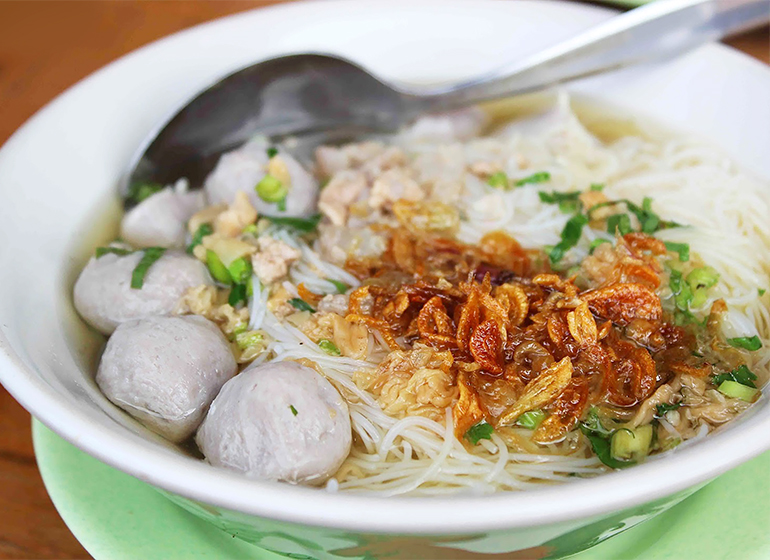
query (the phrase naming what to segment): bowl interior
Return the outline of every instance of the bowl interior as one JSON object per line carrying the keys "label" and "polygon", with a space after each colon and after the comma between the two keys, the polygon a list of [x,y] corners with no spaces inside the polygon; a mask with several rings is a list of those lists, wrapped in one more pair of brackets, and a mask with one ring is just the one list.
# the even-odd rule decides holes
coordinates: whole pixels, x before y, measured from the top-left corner
{"label": "bowl interior", "polygon": [[[0,229],[2,260],[0,302],[0,379],[21,403],[55,431],[100,459],[172,492],[245,512],[308,523],[409,532],[466,530],[529,524],[596,513],[663,496],[707,480],[770,446],[770,412],[766,398],[739,422],[661,464],[655,463],[563,488],[496,497],[467,504],[483,504],[483,514],[470,521],[459,511],[446,511],[440,500],[381,500],[350,496],[334,496],[312,490],[249,481],[210,468],[148,432],[110,404],[97,389],[92,377],[103,339],[86,328],[71,306],[71,289],[78,272],[95,245],[113,237],[119,207],[115,189],[123,170],[141,141],[181,103],[207,83],[236,68],[279,53],[306,51],[335,52],[359,62],[386,78],[417,82],[466,78],[574,34],[613,15],[610,10],[553,2],[425,1],[395,4],[383,0],[363,3],[353,1],[291,4],[230,17],[171,36],[118,60],[63,94],[28,122],[0,151]],[[770,178],[770,103],[770,70],[723,47],[707,46],[666,64],[637,68],[568,85],[569,90],[673,128],[713,139],[742,166],[765,178]],[[373,513],[363,520],[355,512],[364,506]],[[665,484],[654,480],[668,468]]]}

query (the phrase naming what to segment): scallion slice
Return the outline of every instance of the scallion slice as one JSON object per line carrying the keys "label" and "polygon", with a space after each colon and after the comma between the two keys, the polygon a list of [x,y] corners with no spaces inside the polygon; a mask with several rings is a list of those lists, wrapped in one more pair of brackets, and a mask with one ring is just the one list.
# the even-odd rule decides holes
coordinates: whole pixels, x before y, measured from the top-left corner
{"label": "scallion slice", "polygon": [[131,288],[136,289],[140,289],[143,287],[144,279],[149,269],[157,260],[161,258],[166,251],[166,248],[160,247],[150,247],[143,250],[143,256],[137,264],[132,273],[131,282]]}
{"label": "scallion slice", "polygon": [[336,356],[340,356],[341,352],[339,348],[330,340],[326,339],[321,339],[318,343],[319,348],[329,355]]}
{"label": "scallion slice", "polygon": [[468,429],[464,436],[473,445],[477,445],[481,439],[487,439],[491,440],[491,436],[494,430],[492,426],[485,421],[481,421]]}
{"label": "scallion slice", "polygon": [[284,200],[288,194],[288,190],[284,184],[278,179],[267,173],[258,183],[255,188],[257,194],[263,201],[274,203],[278,203]]}
{"label": "scallion slice", "polygon": [[206,250],[206,263],[210,273],[214,279],[223,284],[232,284],[232,278],[226,266],[222,262],[218,255],[213,250]]}
{"label": "scallion slice", "polygon": [[288,300],[288,303],[297,309],[301,311],[307,311],[311,313],[315,313],[315,309],[307,302],[300,298],[292,298]]}
{"label": "scallion slice", "polygon": [[762,346],[762,342],[760,338],[756,335],[751,337],[744,337],[730,338],[726,341],[732,346],[739,348],[745,349],[750,351],[754,351],[759,350]]}

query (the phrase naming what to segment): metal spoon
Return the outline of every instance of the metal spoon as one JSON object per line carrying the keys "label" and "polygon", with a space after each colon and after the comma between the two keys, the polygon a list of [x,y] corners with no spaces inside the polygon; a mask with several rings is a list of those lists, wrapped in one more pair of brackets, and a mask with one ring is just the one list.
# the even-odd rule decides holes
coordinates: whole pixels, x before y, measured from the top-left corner
{"label": "metal spoon", "polygon": [[537,54],[470,81],[441,87],[421,88],[385,82],[352,62],[336,56],[321,54],[296,54],[263,61],[226,76],[197,95],[173,115],[139,150],[122,182],[121,190],[125,195],[129,186],[144,183],[169,184],[185,176],[193,187],[200,186],[221,155],[258,134],[281,138],[289,135],[300,138],[305,149],[322,143],[348,139],[362,133],[394,131],[425,112],[449,110],[481,102],[536,90],[567,81],[648,61],[675,55],[699,45],[770,21],[770,0],[659,0],[619,16]]}

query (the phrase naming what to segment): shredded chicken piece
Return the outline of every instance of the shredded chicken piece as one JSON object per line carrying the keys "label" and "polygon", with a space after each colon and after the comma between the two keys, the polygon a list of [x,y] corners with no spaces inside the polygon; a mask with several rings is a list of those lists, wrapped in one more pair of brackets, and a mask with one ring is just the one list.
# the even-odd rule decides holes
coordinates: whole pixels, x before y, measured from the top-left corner
{"label": "shredded chicken piece", "polygon": [[258,250],[252,257],[252,263],[253,269],[262,284],[267,285],[271,284],[287,275],[290,265],[301,257],[301,252],[282,241],[274,239],[268,236],[263,236],[257,239]]}
{"label": "shredded chicken piece", "polygon": [[348,305],[348,297],[344,294],[328,294],[321,299],[317,307],[318,312],[323,313],[336,313],[342,316],[347,315]]}
{"label": "shredded chicken piece", "polygon": [[288,301],[292,297],[284,286],[278,286],[267,301],[267,308],[279,319],[283,319],[291,315],[297,311]]}
{"label": "shredded chicken piece", "polygon": [[666,384],[662,385],[647,399],[640,405],[634,417],[631,421],[630,425],[634,428],[651,422],[655,415],[657,406],[664,403],[672,404],[675,396],[679,390],[681,383],[677,378]]}
{"label": "shredded chicken piece", "polygon": [[363,195],[367,188],[366,176],[362,172],[346,170],[335,174],[320,194],[318,208],[334,225],[341,226],[346,225],[351,205]]}
{"label": "shredded chicken piece", "polygon": [[235,237],[241,234],[244,227],[255,222],[258,215],[256,210],[250,202],[247,194],[242,191],[237,191],[235,195],[233,203],[225,210],[217,215],[214,221],[214,232],[227,237]]}
{"label": "shredded chicken piece", "polygon": [[368,201],[369,206],[375,209],[388,208],[396,201],[402,199],[412,201],[420,201],[425,199],[425,193],[411,175],[404,169],[399,167],[390,169],[384,172],[374,181]]}

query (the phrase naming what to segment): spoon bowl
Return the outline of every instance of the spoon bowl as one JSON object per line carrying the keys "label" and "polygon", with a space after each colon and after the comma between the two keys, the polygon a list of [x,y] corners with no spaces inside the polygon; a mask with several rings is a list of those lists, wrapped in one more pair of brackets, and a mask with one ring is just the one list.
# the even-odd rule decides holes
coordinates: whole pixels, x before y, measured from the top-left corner
{"label": "spoon bowl", "polygon": [[134,158],[119,189],[124,197],[132,187],[147,183],[170,184],[184,177],[193,188],[200,187],[223,153],[241,145],[256,134],[272,137],[275,143],[290,135],[300,140],[292,151],[297,158],[307,160],[316,144],[347,140],[366,132],[391,133],[426,111],[441,111],[536,90],[575,79],[681,53],[699,45],[763,23],[770,19],[770,0],[666,0],[632,10],[535,55],[468,82],[437,87],[413,87],[385,82],[351,61],[331,54],[293,54],[265,60],[230,74],[202,91],[155,131]]}

